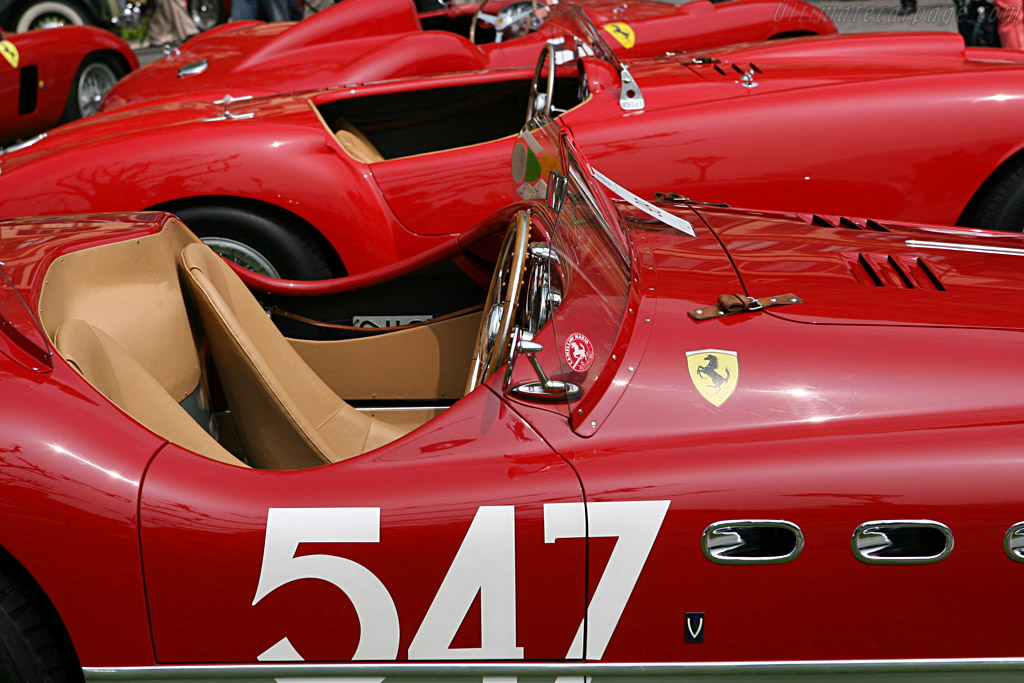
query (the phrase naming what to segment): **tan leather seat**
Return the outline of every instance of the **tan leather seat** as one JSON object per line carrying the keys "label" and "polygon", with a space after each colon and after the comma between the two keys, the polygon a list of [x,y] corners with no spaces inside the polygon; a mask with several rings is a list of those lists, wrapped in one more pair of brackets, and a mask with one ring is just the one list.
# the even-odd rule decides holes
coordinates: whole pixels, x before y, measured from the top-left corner
{"label": "tan leather seat", "polygon": [[374,163],[385,160],[383,156],[364,133],[342,118],[335,123],[335,136],[342,149],[356,160],[368,164]]}
{"label": "tan leather seat", "polygon": [[222,260],[203,244],[191,244],[181,251],[181,266],[194,297],[225,393],[249,460],[256,468],[297,469],[343,460],[371,450],[398,438],[407,431],[376,420],[357,411],[342,400],[312,371],[273,324],[263,309],[241,281]]}
{"label": "tan leather seat", "polygon": [[84,378],[112,402],[154,432],[169,441],[212,459],[238,466],[246,466],[226,450],[179,405],[162,385],[120,344],[103,331],[80,319],[72,319],[63,323],[57,331],[54,341],[58,351]]}

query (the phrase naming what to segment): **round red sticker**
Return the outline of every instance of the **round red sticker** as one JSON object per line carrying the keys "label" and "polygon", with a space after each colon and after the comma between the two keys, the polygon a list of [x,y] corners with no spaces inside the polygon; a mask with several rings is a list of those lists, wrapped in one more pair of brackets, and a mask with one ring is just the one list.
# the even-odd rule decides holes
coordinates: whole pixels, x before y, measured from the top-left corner
{"label": "round red sticker", "polygon": [[564,355],[567,363],[572,370],[578,372],[585,372],[590,369],[593,364],[595,356],[594,348],[588,337],[580,333],[574,333],[568,337],[564,346]]}

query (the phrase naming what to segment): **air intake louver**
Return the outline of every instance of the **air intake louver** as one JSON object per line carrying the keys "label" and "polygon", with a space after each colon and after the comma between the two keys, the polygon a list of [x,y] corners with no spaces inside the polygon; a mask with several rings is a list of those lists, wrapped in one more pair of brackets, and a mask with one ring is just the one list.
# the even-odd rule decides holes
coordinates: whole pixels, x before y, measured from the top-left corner
{"label": "air intake louver", "polygon": [[852,219],[845,217],[840,217],[837,224],[824,217],[815,214],[810,217],[810,223],[815,226],[836,228],[838,227],[859,230],[869,230],[879,232],[890,232],[886,227],[876,221],[869,219],[863,220],[862,224]]}
{"label": "air intake louver", "polygon": [[902,255],[896,256],[873,253],[856,253],[844,252],[840,254],[851,274],[861,284],[877,287],[893,287],[905,289],[917,289],[935,291],[947,291],[926,260],[916,256]]}

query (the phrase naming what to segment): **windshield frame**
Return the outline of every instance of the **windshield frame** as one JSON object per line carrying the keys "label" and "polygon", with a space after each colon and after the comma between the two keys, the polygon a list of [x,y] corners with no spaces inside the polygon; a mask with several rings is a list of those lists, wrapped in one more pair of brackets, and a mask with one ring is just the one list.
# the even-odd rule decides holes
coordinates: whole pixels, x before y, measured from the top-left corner
{"label": "windshield frame", "polygon": [[[595,178],[590,163],[575,145],[571,137],[560,125],[549,119],[544,124],[558,126],[561,163],[567,186],[565,198],[554,217],[550,243],[561,262],[560,275],[564,280],[560,294],[562,301],[550,319],[561,379],[581,386],[582,394],[570,402],[569,419],[572,429],[581,436],[590,436],[600,426],[628,382],[629,366],[623,365],[632,337],[640,298],[636,284],[637,262],[626,225],[604,187]],[[565,249],[566,243],[575,241],[565,235],[567,212],[576,210],[570,195],[575,185],[583,200],[597,215],[603,225],[597,227],[606,244],[614,245],[614,252],[607,255],[621,266],[621,289],[606,299],[595,289],[573,302],[574,279],[585,271],[583,263],[576,263]],[[586,336],[593,353],[592,364],[581,374],[570,367],[570,341],[576,336]],[[592,325],[577,325],[566,313],[582,305],[599,314]],[[585,266],[591,270],[587,279],[594,278],[593,265],[589,260]],[[610,327],[602,328],[597,321],[603,317]],[[604,282],[613,282],[617,275],[611,272]]]}

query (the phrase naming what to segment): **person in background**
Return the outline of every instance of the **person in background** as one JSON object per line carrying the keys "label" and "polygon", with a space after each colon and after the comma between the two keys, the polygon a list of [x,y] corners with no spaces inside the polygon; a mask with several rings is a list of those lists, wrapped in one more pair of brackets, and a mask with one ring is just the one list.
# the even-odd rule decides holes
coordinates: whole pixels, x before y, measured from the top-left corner
{"label": "person in background", "polygon": [[915,13],[917,10],[917,0],[900,0],[900,7],[896,14],[903,16]]}
{"label": "person in background", "polygon": [[996,8],[997,25],[1000,42],[1003,48],[1018,50],[1024,49],[1024,2],[1020,0],[993,0]]}
{"label": "person in background", "polygon": [[165,45],[176,46],[191,37],[197,35],[199,31],[186,10],[184,0],[152,0],[146,5],[149,10],[148,27],[148,39],[150,45]]}
{"label": "person in background", "polygon": [[251,19],[256,19],[260,9],[264,12],[267,20],[273,22],[290,20],[287,0],[232,0],[231,20],[235,21]]}

